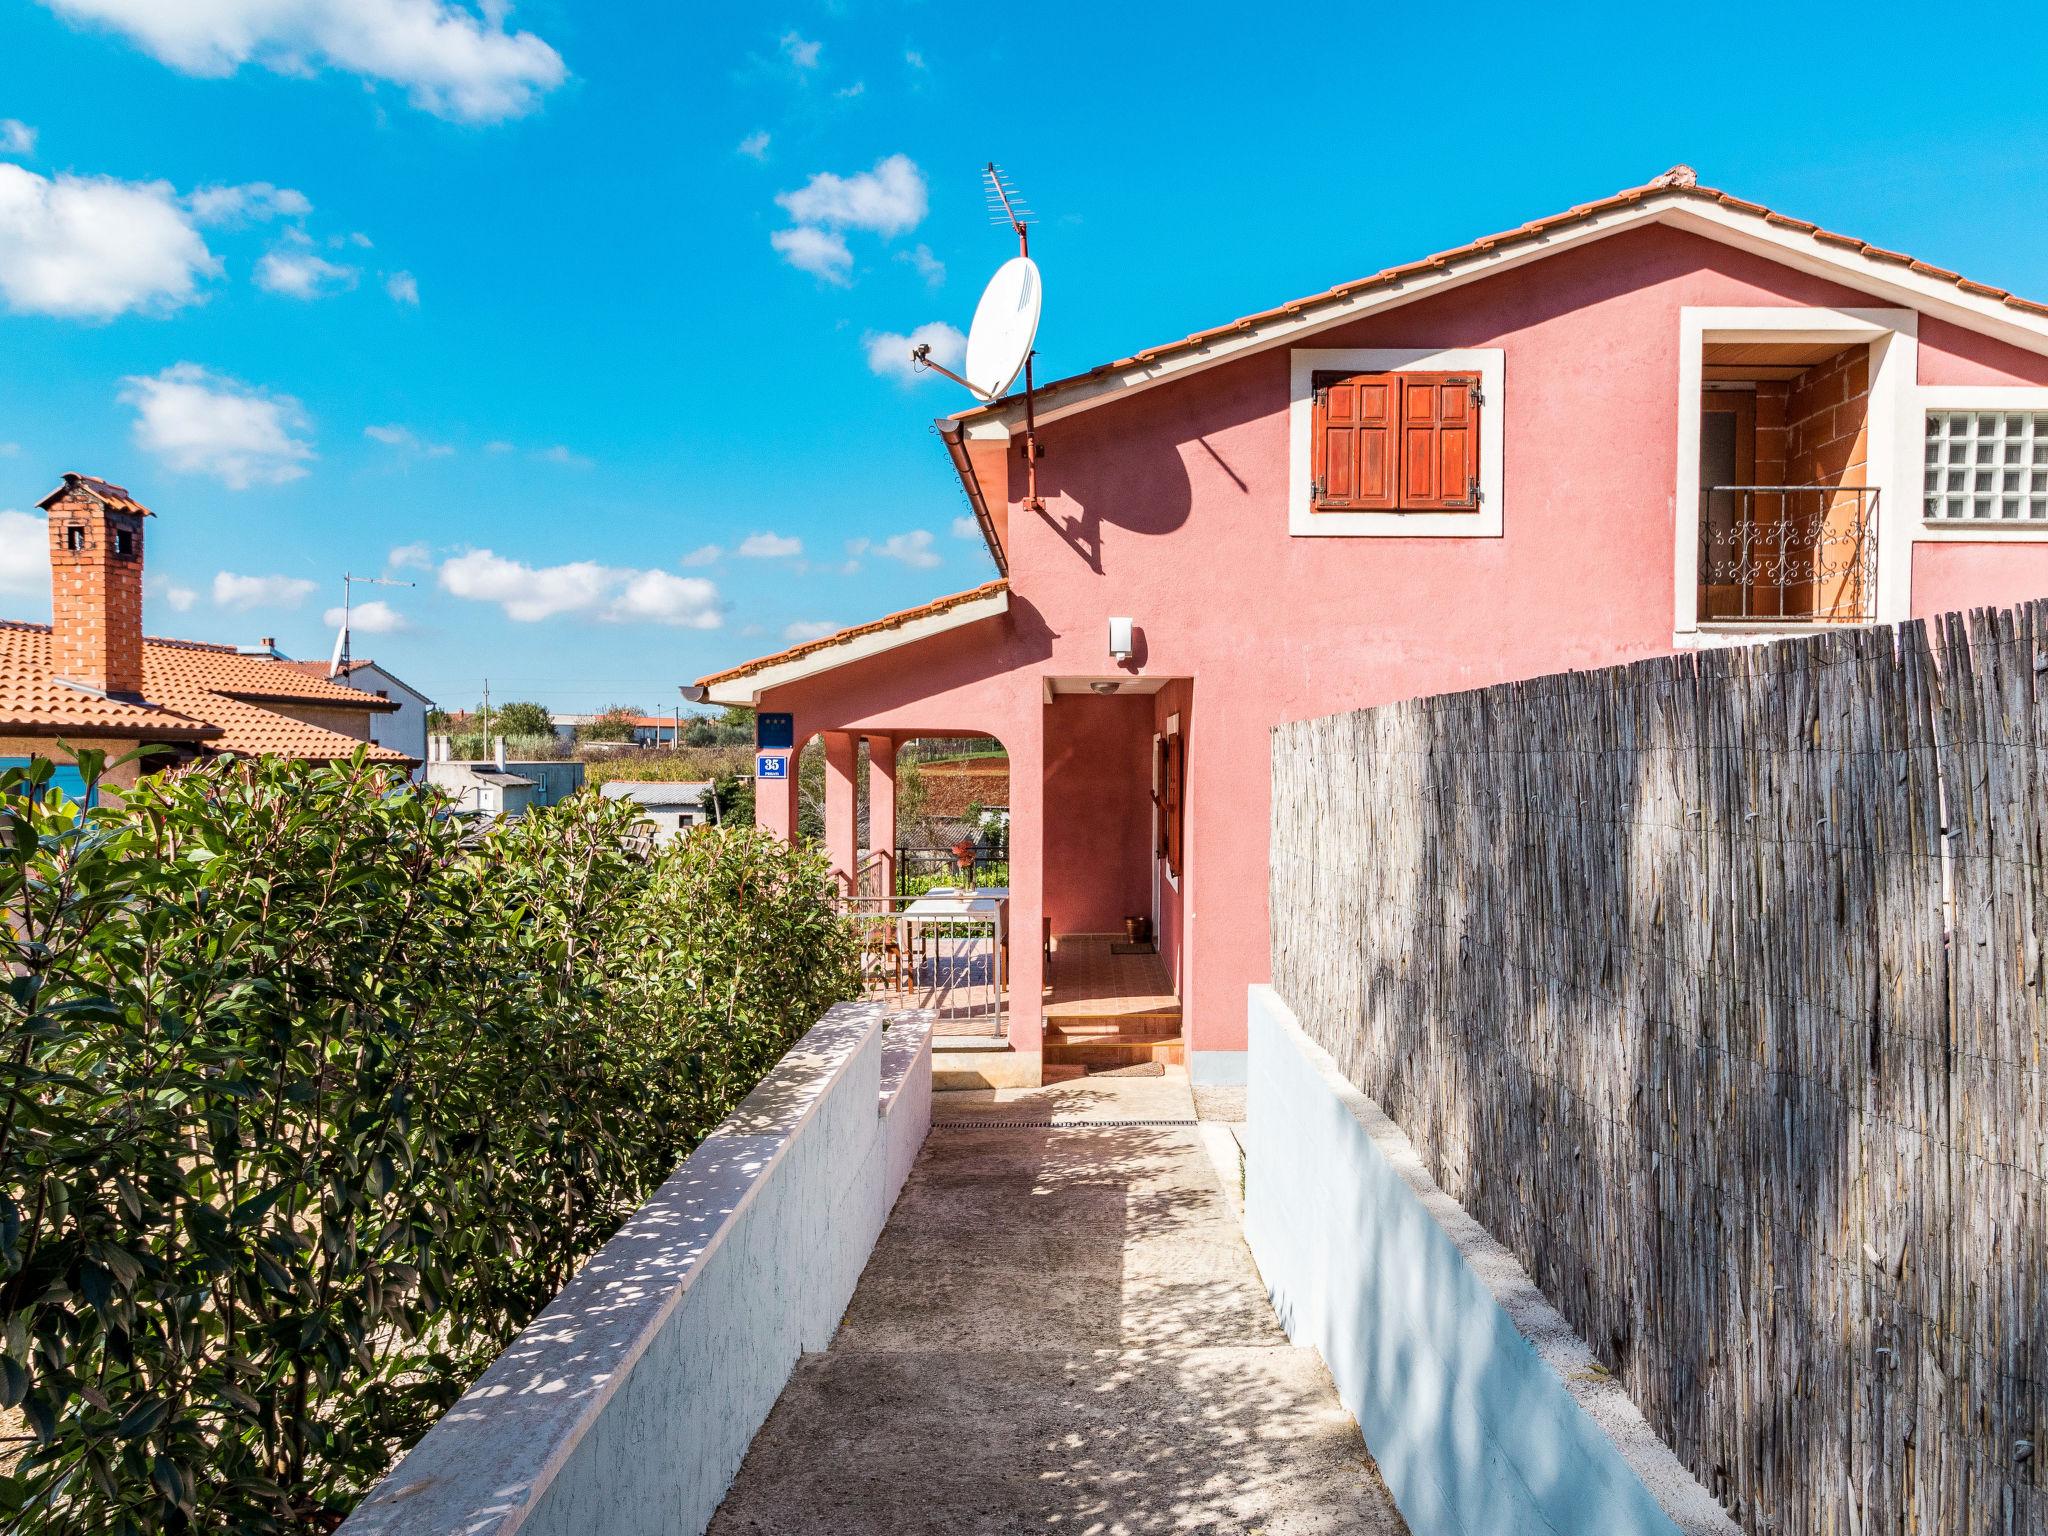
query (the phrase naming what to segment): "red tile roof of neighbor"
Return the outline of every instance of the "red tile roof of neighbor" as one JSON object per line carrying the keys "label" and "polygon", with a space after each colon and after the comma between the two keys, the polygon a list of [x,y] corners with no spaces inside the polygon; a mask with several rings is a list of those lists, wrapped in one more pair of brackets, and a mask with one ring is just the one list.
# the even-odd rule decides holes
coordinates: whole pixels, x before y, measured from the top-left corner
{"label": "red tile roof of neighbor", "polygon": [[387,712],[398,707],[389,701],[303,672],[298,666],[266,656],[241,654],[232,647],[179,640],[144,638],[142,703],[104,696],[57,680],[52,667],[50,626],[0,620],[0,733],[125,738],[200,744],[213,751],[252,755],[276,755],[320,761],[344,758],[361,748],[371,760],[396,763],[411,761],[400,753],[282,715],[265,704]]}
{"label": "red tile roof of neighbor", "polygon": [[[2020,313],[2036,318],[2048,316],[2048,305],[2021,297],[2003,289],[1975,282],[1956,273],[1777,212],[1699,183],[1691,166],[1677,165],[1648,182],[1504,231],[1216,326],[1041,385],[1035,391],[1040,400],[1075,384],[1124,368],[1155,361],[1317,305],[1354,296],[1373,288],[1397,284],[1496,249],[1542,239],[1563,227],[1582,222],[1658,197],[1679,196],[1759,218],[1778,228],[1802,234],[1855,255],[1906,268],[1923,277],[1951,284],[1964,293],[2000,302]],[[995,412],[1022,398],[1014,394],[956,414],[951,420],[966,420]]]}
{"label": "red tile roof of neighbor", "polygon": [[839,630],[833,633],[698,679],[698,686],[707,687],[806,656],[868,634],[894,629],[916,620],[937,615],[969,602],[1007,591],[1008,581],[999,579],[966,591],[947,595],[918,606],[887,615],[877,620]]}

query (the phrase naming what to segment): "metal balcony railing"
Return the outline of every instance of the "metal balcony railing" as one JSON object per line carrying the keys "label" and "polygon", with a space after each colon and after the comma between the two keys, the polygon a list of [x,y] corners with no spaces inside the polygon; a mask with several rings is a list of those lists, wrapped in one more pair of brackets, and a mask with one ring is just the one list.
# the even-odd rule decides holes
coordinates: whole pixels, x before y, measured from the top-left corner
{"label": "metal balcony railing", "polygon": [[984,1036],[1000,1040],[1006,1035],[1009,950],[1009,893],[1006,887],[934,887],[914,895],[853,895],[842,898],[842,909],[855,926],[860,940],[864,994],[897,1008],[928,1011],[941,1036]]}
{"label": "metal balcony railing", "polygon": [[1849,623],[1870,621],[1875,615],[1878,489],[1869,486],[1803,485],[1709,486],[1701,494],[1699,582],[1699,615],[1702,620],[1771,623]]}

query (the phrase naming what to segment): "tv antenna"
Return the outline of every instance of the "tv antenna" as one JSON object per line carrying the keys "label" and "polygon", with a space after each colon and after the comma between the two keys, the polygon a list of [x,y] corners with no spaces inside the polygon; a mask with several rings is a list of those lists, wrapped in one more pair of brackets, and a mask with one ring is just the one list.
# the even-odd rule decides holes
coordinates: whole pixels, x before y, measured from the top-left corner
{"label": "tv antenna", "polygon": [[350,624],[351,590],[353,585],[363,584],[409,588],[415,586],[414,582],[379,576],[360,576],[344,573],[344,592],[343,615],[334,654],[330,663],[330,678],[347,675],[350,665]]}
{"label": "tv antenna", "polygon": [[1026,506],[1036,512],[1044,509],[1036,487],[1036,461],[1043,455],[1035,433],[1034,342],[1043,304],[1040,273],[1029,252],[1030,211],[1002,168],[990,161],[982,170],[991,222],[1008,225],[1018,238],[1019,254],[1002,264],[987,284],[974,314],[960,374],[931,359],[929,343],[912,348],[913,367],[932,369],[962,385],[986,405],[1006,395],[1021,371],[1024,381]]}

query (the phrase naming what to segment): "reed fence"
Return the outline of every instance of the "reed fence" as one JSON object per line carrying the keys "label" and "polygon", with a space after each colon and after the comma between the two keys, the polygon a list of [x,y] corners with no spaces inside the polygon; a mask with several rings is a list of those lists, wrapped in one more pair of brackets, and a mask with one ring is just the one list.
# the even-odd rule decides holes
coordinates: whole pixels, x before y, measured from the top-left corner
{"label": "reed fence", "polygon": [[2048,1389],[2048,1014],[2042,954],[2048,903],[2048,603],[1535,679],[1280,727],[1273,740],[1272,921],[1275,984],[1351,1078],[1411,1134],[1437,1181],[1511,1248],[1681,1456],[1748,1530],[1808,1534],[2048,1530],[2043,1398]]}

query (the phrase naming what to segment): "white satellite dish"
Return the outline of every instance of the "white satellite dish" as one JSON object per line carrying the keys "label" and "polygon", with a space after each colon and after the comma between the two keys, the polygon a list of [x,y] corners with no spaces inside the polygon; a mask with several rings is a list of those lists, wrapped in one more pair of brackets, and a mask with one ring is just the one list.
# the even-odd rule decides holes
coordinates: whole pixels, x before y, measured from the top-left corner
{"label": "white satellite dish", "polygon": [[992,400],[1006,393],[1030,358],[1041,311],[1042,292],[1039,271],[1030,257],[1020,255],[1005,262],[991,278],[978,304],[966,344],[963,382],[985,400]]}

